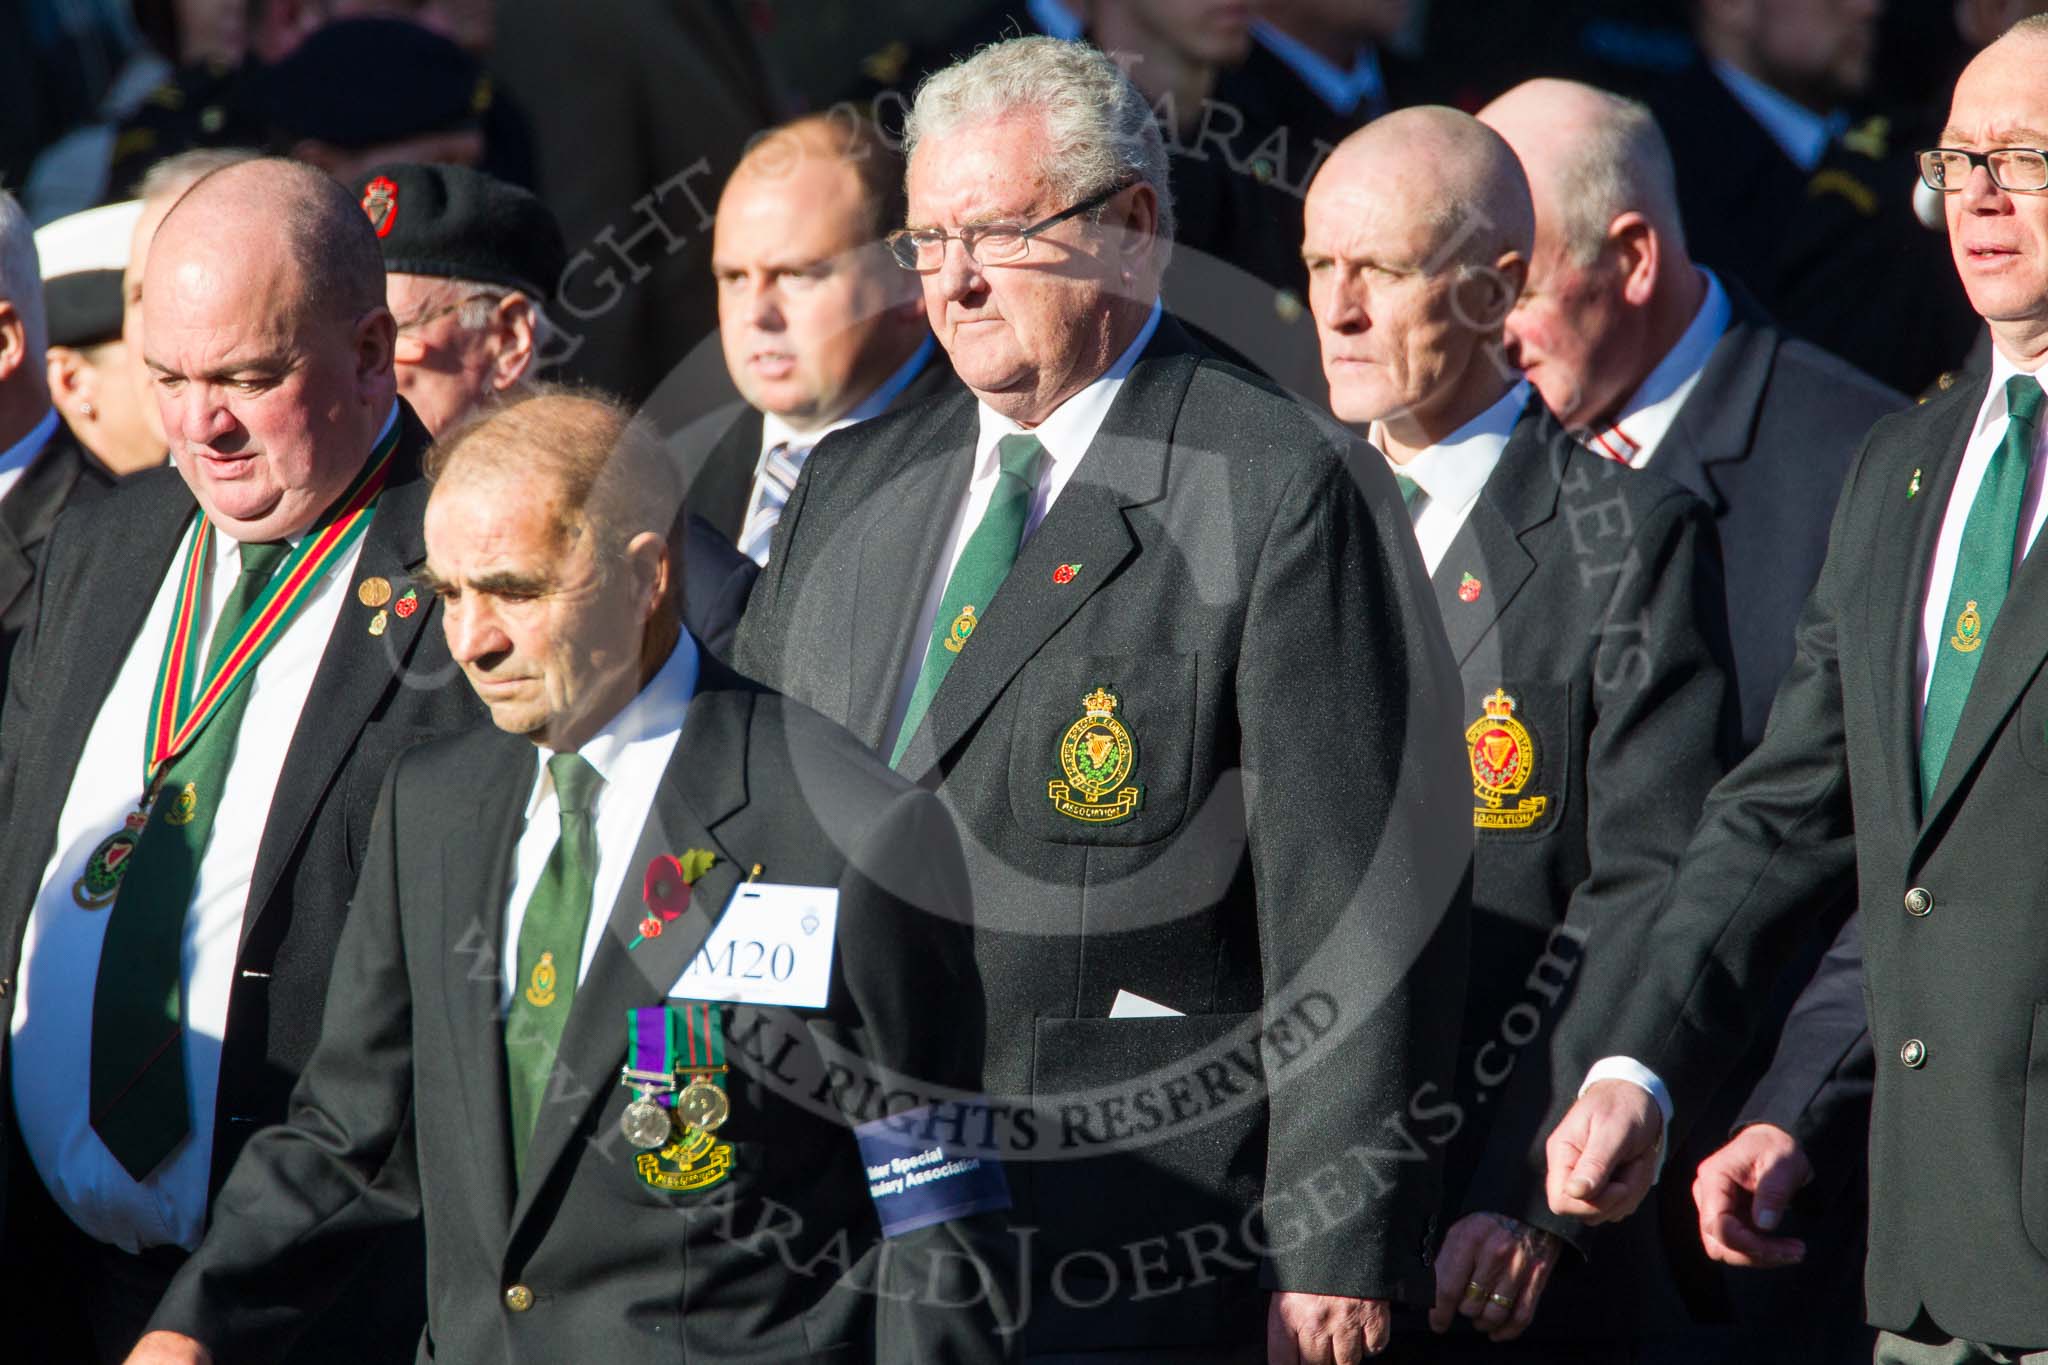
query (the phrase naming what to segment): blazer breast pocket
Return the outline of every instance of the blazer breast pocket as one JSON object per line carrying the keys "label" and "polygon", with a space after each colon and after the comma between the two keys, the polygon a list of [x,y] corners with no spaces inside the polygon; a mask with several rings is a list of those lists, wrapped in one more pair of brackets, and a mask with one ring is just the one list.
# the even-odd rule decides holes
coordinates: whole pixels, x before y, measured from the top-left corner
{"label": "blazer breast pocket", "polygon": [[1168,838],[1179,828],[1188,807],[1199,684],[1198,656],[1074,655],[1037,658],[1021,677],[1011,733],[1009,768],[1012,814],[1028,835],[1054,843],[1133,846]]}
{"label": "blazer breast pocket", "polygon": [[1571,685],[1561,681],[1517,681],[1507,678],[1486,686],[1468,686],[1464,747],[1473,787],[1473,827],[1480,840],[1532,840],[1547,837],[1561,822],[1570,789],[1574,751]]}

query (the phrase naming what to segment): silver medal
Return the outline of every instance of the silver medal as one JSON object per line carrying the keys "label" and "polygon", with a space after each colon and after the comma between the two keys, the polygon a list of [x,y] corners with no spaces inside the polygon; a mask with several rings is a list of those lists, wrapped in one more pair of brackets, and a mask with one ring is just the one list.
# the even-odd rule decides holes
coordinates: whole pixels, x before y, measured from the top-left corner
{"label": "silver medal", "polygon": [[626,1105],[621,1118],[621,1131],[629,1143],[640,1149],[653,1149],[665,1146],[671,1141],[672,1131],[670,1111],[655,1103],[649,1098],[641,1097]]}

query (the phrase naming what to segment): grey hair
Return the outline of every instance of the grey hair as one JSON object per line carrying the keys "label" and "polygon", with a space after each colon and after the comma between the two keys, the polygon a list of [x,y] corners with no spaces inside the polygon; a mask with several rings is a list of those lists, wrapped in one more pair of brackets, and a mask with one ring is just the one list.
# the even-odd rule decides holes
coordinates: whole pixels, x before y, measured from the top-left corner
{"label": "grey hair", "polygon": [[556,329],[541,303],[527,291],[500,284],[451,277],[446,281],[452,291],[465,297],[456,314],[457,325],[465,331],[476,331],[488,326],[503,299],[516,294],[526,303],[533,316],[533,338],[534,368],[538,371],[545,363],[542,354],[555,336]]}
{"label": "grey hair", "polygon": [[1034,36],[998,42],[926,78],[918,88],[903,131],[906,162],[921,140],[1019,113],[1038,118],[1050,146],[1040,171],[1066,202],[1081,202],[1101,192],[1140,182],[1152,187],[1159,205],[1159,237],[1168,242],[1174,235],[1175,217],[1165,144],[1152,109],[1136,87],[1110,57],[1086,43]]}
{"label": "grey hair", "polygon": [[40,383],[42,358],[48,349],[48,334],[43,287],[32,222],[18,201],[8,192],[0,189],[0,299],[11,303],[22,324],[30,366]]}
{"label": "grey hair", "polygon": [[1641,213],[1671,250],[1683,254],[1685,243],[1674,165],[1667,144],[1649,107],[1638,101],[1587,86],[1582,92],[1600,107],[1599,116],[1583,124],[1584,139],[1575,156],[1565,163],[1554,186],[1561,238],[1568,260],[1577,267],[1589,266],[1600,256],[1613,220],[1627,211]]}
{"label": "grey hair", "polygon": [[2000,38],[2029,37],[2040,39],[2048,39],[2048,13],[2038,13],[2025,16],[2014,22]]}
{"label": "grey hair", "polygon": [[178,196],[202,179],[218,170],[259,158],[260,154],[253,150],[237,148],[197,148],[171,155],[151,164],[134,186],[133,197],[150,202]]}

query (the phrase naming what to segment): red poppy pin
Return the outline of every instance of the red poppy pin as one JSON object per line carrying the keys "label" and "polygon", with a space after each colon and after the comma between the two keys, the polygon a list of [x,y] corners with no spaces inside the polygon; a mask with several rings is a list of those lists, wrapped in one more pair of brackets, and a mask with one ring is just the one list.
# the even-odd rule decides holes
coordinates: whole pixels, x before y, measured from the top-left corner
{"label": "red poppy pin", "polygon": [[640,935],[628,948],[636,948],[645,940],[659,937],[665,925],[681,916],[689,906],[693,885],[716,863],[716,855],[705,849],[689,849],[680,858],[670,855],[659,855],[650,861],[643,877],[643,901],[650,913],[639,923]]}
{"label": "red poppy pin", "polygon": [[1462,602],[1469,604],[1477,601],[1482,591],[1482,582],[1468,572],[1463,575],[1457,591],[1459,597]]}
{"label": "red poppy pin", "polygon": [[1054,570],[1052,576],[1053,582],[1058,585],[1065,585],[1071,583],[1083,567],[1082,563],[1063,563]]}

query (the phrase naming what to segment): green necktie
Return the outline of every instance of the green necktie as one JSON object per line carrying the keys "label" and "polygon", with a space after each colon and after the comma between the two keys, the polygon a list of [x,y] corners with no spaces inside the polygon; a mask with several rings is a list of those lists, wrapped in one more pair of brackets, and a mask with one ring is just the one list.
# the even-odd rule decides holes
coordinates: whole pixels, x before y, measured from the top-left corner
{"label": "green necktie", "polygon": [[891,758],[892,767],[899,763],[938,689],[1015,561],[1036,487],[1044,448],[1037,438],[1026,433],[1003,437],[998,443],[1000,473],[986,510],[966,543],[945,589],[918,679]]}
{"label": "green necktie", "polygon": [[[94,991],[90,1059],[91,1123],[107,1148],[137,1182],[143,1180],[192,1130],[182,1045],[181,970],[183,928],[251,690],[247,680],[236,688],[163,777],[155,805],[132,854],[109,913]],[[234,637],[235,627],[267,586],[291,548],[283,543],[242,543],[239,577],[213,626],[208,669]],[[188,786],[195,798],[189,805],[178,800]]]}
{"label": "green necktie", "polygon": [[560,812],[560,834],[526,908],[518,943],[518,971],[505,1028],[514,1170],[522,1168],[576,989],[593,895],[594,875],[598,857],[593,808],[603,777],[577,753],[560,753],[547,760]]}
{"label": "green necktie", "polygon": [[1404,505],[1409,511],[1412,519],[1415,514],[1418,502],[1428,496],[1419,483],[1403,473],[1396,472],[1395,477]]}
{"label": "green necktie", "polygon": [[1920,770],[1923,805],[1930,800],[1943,768],[1964,705],[2010,583],[2024,492],[2032,460],[2038,418],[2045,397],[2041,384],[2031,376],[2016,375],[2008,383],[2006,391],[2010,420],[2004,436],[1989,464],[1967,518],[1961,540],[1945,619],[1949,633],[1938,641],[1922,723]]}

